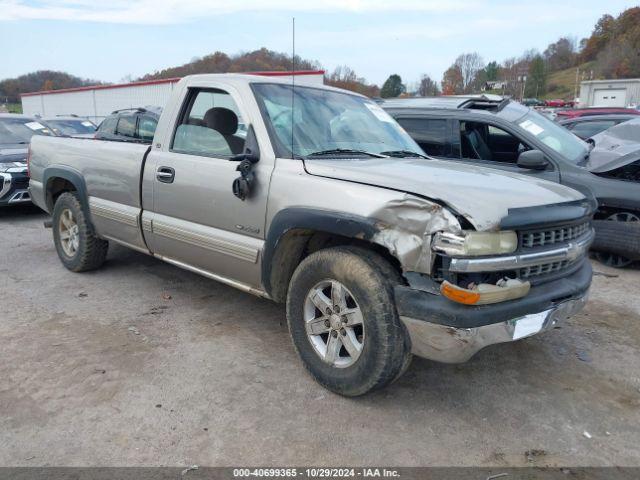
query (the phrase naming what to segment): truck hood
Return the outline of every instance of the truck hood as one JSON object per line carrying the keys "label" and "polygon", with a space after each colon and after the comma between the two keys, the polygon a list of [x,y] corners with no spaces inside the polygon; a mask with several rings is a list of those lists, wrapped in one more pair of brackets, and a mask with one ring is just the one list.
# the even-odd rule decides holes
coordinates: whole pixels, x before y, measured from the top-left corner
{"label": "truck hood", "polygon": [[517,174],[485,168],[432,159],[395,158],[391,159],[321,159],[305,160],[305,169],[309,174],[319,176],[389,188],[425,197],[445,204],[464,217],[478,230],[486,230],[497,229],[502,218],[506,217],[509,209],[546,205],[569,202],[585,198],[582,194],[562,185]]}
{"label": "truck hood", "polygon": [[589,155],[589,160],[586,166],[588,170],[594,173],[600,173],[610,171],[634,162],[640,160],[640,119],[634,119],[619,124],[611,128],[592,137],[595,144]]}

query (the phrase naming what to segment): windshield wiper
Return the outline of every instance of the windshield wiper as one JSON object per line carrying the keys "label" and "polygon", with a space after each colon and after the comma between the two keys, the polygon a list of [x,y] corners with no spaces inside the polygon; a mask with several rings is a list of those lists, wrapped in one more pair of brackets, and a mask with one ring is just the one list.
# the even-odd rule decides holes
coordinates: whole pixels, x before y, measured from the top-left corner
{"label": "windshield wiper", "polygon": [[429,157],[425,155],[413,151],[407,150],[399,150],[395,151],[385,151],[380,153],[391,157],[402,158],[407,158],[412,157],[423,158],[428,159]]}
{"label": "windshield wiper", "polygon": [[343,149],[340,148],[336,149],[332,149],[314,152],[306,156],[308,157],[329,155],[352,154],[365,155],[376,158],[386,158],[385,155],[375,153],[362,150],[352,149]]}

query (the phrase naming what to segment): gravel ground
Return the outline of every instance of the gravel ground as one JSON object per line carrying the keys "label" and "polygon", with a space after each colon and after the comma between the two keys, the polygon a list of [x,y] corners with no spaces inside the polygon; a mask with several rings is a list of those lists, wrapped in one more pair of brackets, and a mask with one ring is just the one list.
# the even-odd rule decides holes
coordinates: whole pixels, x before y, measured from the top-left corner
{"label": "gravel ground", "polygon": [[596,274],[587,310],[555,330],[519,342],[487,348],[464,365],[444,365],[416,358],[405,376],[388,389],[357,399],[344,399],[321,388],[303,370],[288,338],[283,307],[114,245],[102,270],[78,275],[65,270],[57,258],[49,230],[43,229],[44,214],[33,208],[0,210],[0,466],[88,466],[190,465],[229,466],[263,465],[542,466],[640,466],[640,317],[640,269],[612,270],[594,262]]}

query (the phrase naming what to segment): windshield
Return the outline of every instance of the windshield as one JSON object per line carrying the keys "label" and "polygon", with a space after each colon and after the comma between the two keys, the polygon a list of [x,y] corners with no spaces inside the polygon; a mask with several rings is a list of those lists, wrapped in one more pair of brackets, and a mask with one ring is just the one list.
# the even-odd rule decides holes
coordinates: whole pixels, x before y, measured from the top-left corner
{"label": "windshield", "polygon": [[589,149],[589,145],[580,139],[564,127],[558,124],[534,111],[531,111],[516,122],[519,126],[534,136],[568,160],[574,163],[578,163],[583,160],[588,155]]}
{"label": "windshield", "polygon": [[[345,93],[316,88],[296,86],[292,95],[292,85],[270,84],[253,84],[254,90],[261,105],[266,122],[271,126],[281,148],[287,156],[291,154],[304,157],[322,152],[333,155],[349,155],[349,152],[341,152],[335,150],[355,150],[376,154],[394,151],[416,152],[417,155],[423,155],[422,150],[392,118],[376,104],[365,98]],[[292,114],[292,99],[295,113]]]}
{"label": "windshield", "polygon": [[51,135],[51,131],[36,120],[21,118],[0,118],[0,144],[28,144],[33,135]]}
{"label": "windshield", "polygon": [[80,119],[58,119],[54,120],[47,120],[46,122],[49,127],[58,135],[68,136],[82,134],[91,134],[95,132],[97,127],[91,121]]}

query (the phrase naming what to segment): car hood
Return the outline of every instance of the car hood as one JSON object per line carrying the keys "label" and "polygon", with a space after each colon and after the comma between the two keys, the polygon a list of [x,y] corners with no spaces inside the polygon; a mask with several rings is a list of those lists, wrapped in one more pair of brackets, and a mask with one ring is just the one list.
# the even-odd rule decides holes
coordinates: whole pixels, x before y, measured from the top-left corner
{"label": "car hood", "polygon": [[13,145],[4,144],[0,146],[0,172],[9,171],[19,171],[26,170],[26,159],[28,150],[26,145],[19,144]]}
{"label": "car hood", "polygon": [[598,173],[610,171],[634,162],[640,160],[640,119],[634,119],[619,124],[591,138],[596,143],[589,156],[589,160],[586,166],[588,170],[594,173]]}
{"label": "car hood", "polygon": [[305,169],[309,174],[383,187],[418,195],[446,204],[471,222],[477,230],[489,230],[497,228],[510,209],[570,202],[585,198],[581,193],[559,184],[518,174],[451,162],[432,159],[413,159],[407,158],[375,159],[321,159],[305,160]]}

